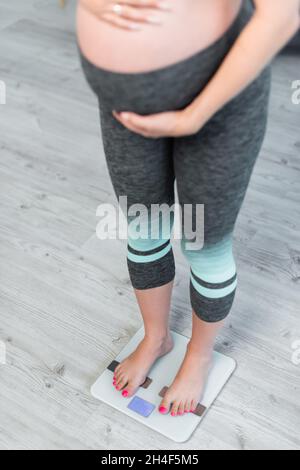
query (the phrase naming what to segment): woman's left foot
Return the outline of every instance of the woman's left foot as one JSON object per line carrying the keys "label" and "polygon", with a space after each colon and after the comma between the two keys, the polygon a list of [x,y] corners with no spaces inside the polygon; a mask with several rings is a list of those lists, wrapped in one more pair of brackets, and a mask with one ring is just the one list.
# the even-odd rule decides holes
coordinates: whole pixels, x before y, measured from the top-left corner
{"label": "woman's left foot", "polygon": [[199,352],[199,348],[195,349],[189,343],[183,363],[174,381],[168,390],[159,408],[160,413],[165,414],[171,412],[171,416],[179,416],[189,412],[193,412],[202,398],[212,361],[212,352]]}

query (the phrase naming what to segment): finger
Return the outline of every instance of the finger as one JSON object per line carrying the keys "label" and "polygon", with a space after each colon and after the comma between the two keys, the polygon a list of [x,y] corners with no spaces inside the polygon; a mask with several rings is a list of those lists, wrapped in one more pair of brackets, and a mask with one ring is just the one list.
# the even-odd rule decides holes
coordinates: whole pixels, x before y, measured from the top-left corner
{"label": "finger", "polygon": [[144,116],[138,115],[134,113],[128,113],[124,112],[126,113],[120,113],[119,116],[120,119],[123,124],[127,123],[129,125],[142,132],[148,133],[152,135],[153,134],[160,130],[159,125],[156,121],[156,117],[152,116]]}
{"label": "finger", "polygon": [[115,118],[124,126],[130,130],[131,130],[138,133],[142,133],[146,132],[147,129],[143,126],[137,124],[136,122],[133,114],[125,113],[114,113]]}
{"label": "finger", "polygon": [[152,121],[150,117],[136,115],[133,113],[119,113],[113,112],[115,118],[125,127],[131,131],[140,135],[146,138],[152,138],[156,139],[164,136],[164,132],[160,129],[159,125],[154,126]]}
{"label": "finger", "polygon": [[160,10],[165,11],[171,11],[172,9],[171,4],[166,0],[120,0],[116,3],[118,3],[122,5],[129,5],[141,8],[151,8]]}
{"label": "finger", "polygon": [[115,3],[110,6],[108,13],[112,13],[116,15],[116,17],[120,17],[130,21],[131,22],[146,23],[155,24],[159,25],[162,24],[162,19],[157,14],[146,12],[142,9],[126,5],[122,5],[118,3]]}
{"label": "finger", "polygon": [[123,125],[129,130],[143,137],[148,138],[157,138],[160,136],[154,132],[151,131],[147,131],[132,124],[128,123],[124,123]]}
{"label": "finger", "polygon": [[127,122],[134,126],[137,129],[147,134],[156,137],[165,136],[176,136],[178,133],[176,126],[176,113],[169,113],[165,113],[143,116],[133,113],[120,113],[120,116],[123,122]]}
{"label": "finger", "polygon": [[116,14],[112,12],[105,12],[101,14],[101,19],[113,25],[125,30],[129,31],[140,31],[141,29],[141,25],[137,22],[133,22]]}

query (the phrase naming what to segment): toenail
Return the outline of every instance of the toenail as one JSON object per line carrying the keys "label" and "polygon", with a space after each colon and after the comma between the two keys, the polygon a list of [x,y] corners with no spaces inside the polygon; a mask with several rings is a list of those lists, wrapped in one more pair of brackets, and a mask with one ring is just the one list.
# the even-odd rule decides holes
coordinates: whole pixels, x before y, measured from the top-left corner
{"label": "toenail", "polygon": [[129,393],[127,390],[125,390],[122,392],[122,396],[125,398],[128,397]]}
{"label": "toenail", "polygon": [[185,412],[181,411],[180,410],[179,415],[183,415],[184,413]]}
{"label": "toenail", "polygon": [[172,412],[171,415],[172,416],[174,417],[178,415],[174,412]]}
{"label": "toenail", "polygon": [[163,406],[162,405],[159,409],[159,412],[163,414],[165,414],[167,412],[167,408],[166,408]]}

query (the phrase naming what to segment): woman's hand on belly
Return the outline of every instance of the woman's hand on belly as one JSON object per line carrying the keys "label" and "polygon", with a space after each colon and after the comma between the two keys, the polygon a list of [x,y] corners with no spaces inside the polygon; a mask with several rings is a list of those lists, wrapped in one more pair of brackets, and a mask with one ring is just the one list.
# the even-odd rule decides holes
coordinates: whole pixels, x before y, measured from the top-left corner
{"label": "woman's hand on belly", "polygon": [[164,0],[81,0],[80,5],[99,19],[119,28],[129,30],[140,30],[144,24],[160,24],[164,21],[160,13],[163,11],[170,11],[171,9],[170,5]]}
{"label": "woman's hand on belly", "polygon": [[128,112],[119,113],[115,111],[113,113],[114,117],[123,125],[130,130],[145,137],[155,139],[165,137],[182,137],[196,134],[206,122],[200,123],[199,118],[195,114],[192,107],[188,107],[182,111],[166,112],[147,116],[143,116]]}

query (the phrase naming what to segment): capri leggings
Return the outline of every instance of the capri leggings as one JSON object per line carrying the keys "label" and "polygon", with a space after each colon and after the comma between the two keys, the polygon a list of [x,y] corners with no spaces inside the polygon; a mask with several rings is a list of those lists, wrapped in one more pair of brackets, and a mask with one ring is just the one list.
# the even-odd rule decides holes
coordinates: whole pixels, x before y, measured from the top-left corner
{"label": "capri leggings", "polygon": [[[128,207],[134,204],[142,204],[148,208],[152,205],[174,205],[174,186],[176,181],[179,204],[182,208],[186,204],[193,209],[193,226],[196,219],[196,204],[204,204],[204,243],[202,249],[188,249],[187,240],[182,236],[182,249],[191,269],[190,293],[192,307],[198,318],[211,323],[223,320],[231,310],[237,286],[237,274],[233,251],[233,234],[237,218],[245,196],[252,172],[263,142],[266,128],[271,75],[269,65],[250,86],[217,113],[196,135],[180,138],[147,139],[124,128],[112,115],[112,111],[131,111],[144,115],[185,108],[198,96],[216,72],[238,36],[253,15],[253,7],[250,0],[245,0],[238,16],[225,34],[208,48],[176,64],[146,73],[117,73],[98,68],[81,55],[82,65],[88,81],[99,101],[102,134],[107,163],[116,196],[127,196]],[[175,265],[171,240],[172,222],[168,233],[154,238],[150,233],[148,237],[128,237],[128,265],[131,282],[135,289],[142,290],[160,287],[171,282],[175,275]]]}

